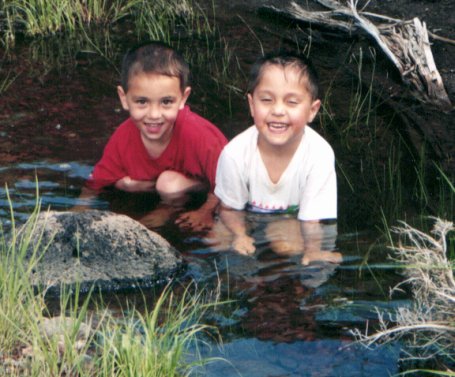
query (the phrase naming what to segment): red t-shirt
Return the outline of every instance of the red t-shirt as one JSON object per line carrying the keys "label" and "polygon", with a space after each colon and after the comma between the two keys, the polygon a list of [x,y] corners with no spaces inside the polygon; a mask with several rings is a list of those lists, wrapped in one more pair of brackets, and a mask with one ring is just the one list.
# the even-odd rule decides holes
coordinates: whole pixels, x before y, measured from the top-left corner
{"label": "red t-shirt", "polygon": [[156,180],[163,171],[170,170],[179,172],[189,177],[197,179],[210,184],[211,191],[214,191],[216,170],[218,158],[227,140],[220,130],[207,120],[192,112],[186,105],[178,114],[174,127],[172,137],[167,147],[158,158],[151,158],[147,152],[140,135],[139,131],[130,118],[119,126],[108,141],[101,159],[95,166],[92,174],[86,184],[91,188],[97,190],[114,184],[120,179],[127,176],[135,180]]}

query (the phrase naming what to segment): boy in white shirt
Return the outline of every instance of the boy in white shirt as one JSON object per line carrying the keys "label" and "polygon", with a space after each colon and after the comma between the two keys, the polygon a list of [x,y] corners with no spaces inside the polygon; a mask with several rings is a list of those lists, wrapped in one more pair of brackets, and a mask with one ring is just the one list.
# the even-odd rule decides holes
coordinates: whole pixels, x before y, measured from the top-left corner
{"label": "boy in white shirt", "polygon": [[[303,263],[321,259],[338,262],[342,255],[321,250],[323,231],[320,220],[337,219],[337,192],[334,153],[329,144],[317,133],[306,125],[312,122],[319,110],[321,102],[318,98],[318,78],[310,62],[302,55],[284,52],[263,56],[252,66],[248,89],[248,100],[251,114],[255,124],[234,138],[224,149],[218,161],[215,194],[222,202],[220,218],[233,235],[232,247],[238,252],[247,255],[255,252],[254,239],[247,234],[243,210],[265,213],[297,213],[298,223],[295,219],[286,220],[279,236],[271,245],[276,252],[291,253],[303,250]],[[276,234],[280,227],[275,224],[265,234]],[[297,235],[292,232],[297,222],[301,231]]]}

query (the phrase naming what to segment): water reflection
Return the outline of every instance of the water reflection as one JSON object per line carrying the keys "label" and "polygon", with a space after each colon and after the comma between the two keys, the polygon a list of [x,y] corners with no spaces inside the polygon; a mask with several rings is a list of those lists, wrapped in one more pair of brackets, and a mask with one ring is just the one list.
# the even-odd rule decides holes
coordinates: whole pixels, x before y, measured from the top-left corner
{"label": "water reflection", "polygon": [[228,359],[230,362],[219,360],[204,366],[204,375],[208,377],[236,377],[243,376],[254,377],[275,376],[298,377],[332,377],[336,376],[357,377],[364,376],[387,377],[394,375],[399,372],[396,362],[400,350],[398,345],[378,350],[365,350],[358,346],[346,347],[350,345],[348,341],[332,339],[311,342],[299,341],[292,343],[280,343],[269,341],[260,341],[253,339],[235,339],[224,344],[221,349],[202,349],[203,356],[217,356]]}
{"label": "water reflection", "polygon": [[[289,215],[277,215],[246,213],[245,218],[249,234],[255,241],[256,250],[253,256],[259,260],[263,258],[270,259],[267,255],[271,250],[274,258],[281,257],[285,260],[289,260],[292,265],[311,266],[307,269],[308,285],[316,286],[325,280],[316,278],[317,270],[321,275],[329,275],[328,271],[333,271],[336,265],[342,262],[342,254],[336,250],[337,228],[336,222],[331,222],[315,224],[306,224]],[[219,251],[231,250],[233,236],[219,219],[212,230],[204,240],[206,244],[214,250]],[[262,274],[266,280],[268,275],[274,276],[274,268],[268,270],[264,270]]]}
{"label": "water reflection", "polygon": [[[58,210],[68,210],[80,204],[87,204],[77,198],[81,186],[93,167],[81,162],[63,162],[37,161],[32,163],[20,163],[2,167],[0,171],[0,180],[2,184],[0,188],[0,218],[4,227],[8,228],[10,221],[10,205],[13,209],[15,220],[19,222],[25,221],[35,206],[38,193],[43,211],[48,208]],[[100,197],[90,204],[99,209],[107,208],[107,202]]]}
{"label": "water reflection", "polygon": [[[60,163],[42,162],[12,165],[0,169],[0,178],[7,183],[17,220],[24,220],[35,205],[36,175],[44,209],[48,206],[56,210],[66,210],[77,206],[111,210],[115,212],[127,214],[160,233],[182,252],[189,266],[186,277],[209,289],[221,283],[222,297],[232,299],[235,303],[210,318],[220,329],[224,343],[224,349],[213,348],[202,350],[206,356],[219,356],[230,360],[209,365],[205,372],[208,376],[279,376],[344,376],[365,375],[386,376],[397,372],[398,345],[385,350],[369,351],[358,347],[344,348],[353,341],[347,330],[354,327],[364,329],[368,320],[372,327],[377,318],[374,306],[386,310],[406,302],[395,299],[388,301],[388,288],[400,280],[390,264],[384,263],[384,247],[380,244],[373,250],[370,235],[356,232],[338,234],[337,224],[323,224],[324,231],[320,246],[323,258],[302,263],[305,249],[299,222],[288,215],[264,215],[248,213],[246,219],[250,233],[255,240],[256,252],[251,256],[240,255],[230,248],[230,234],[224,231],[216,221],[216,231],[209,233],[193,233],[180,229],[173,224],[181,209],[169,208],[160,204],[157,197],[151,194],[137,195],[114,191],[105,193],[94,201],[84,202],[79,199],[80,188],[91,170],[89,164],[70,162]],[[9,217],[9,205],[4,187],[0,191],[0,215],[3,226]],[[370,252],[369,264],[363,264],[362,259]],[[158,209],[162,216],[149,216]],[[132,300],[132,295],[125,295],[124,300]]]}
{"label": "water reflection", "polygon": [[[315,260],[303,265],[304,245],[300,235],[301,229],[298,221],[285,215],[261,215],[248,213],[246,217],[251,233],[256,242],[256,251],[254,255],[248,256],[236,253],[230,248],[231,234],[223,230],[216,233],[220,238],[216,239],[213,232],[209,248],[213,253],[213,260],[218,270],[218,275],[229,288],[225,288],[236,294],[244,313],[238,324],[244,334],[263,340],[272,340],[276,342],[292,342],[298,340],[313,340],[318,338],[319,329],[315,319],[315,314],[324,304],[323,298],[312,300],[316,288],[322,286],[332,275],[341,261]],[[336,248],[337,228],[336,224],[323,224],[324,230],[321,250],[325,253],[337,253]],[[281,249],[277,252],[276,245],[282,245],[285,240],[299,240],[292,249],[286,247],[285,252]]]}

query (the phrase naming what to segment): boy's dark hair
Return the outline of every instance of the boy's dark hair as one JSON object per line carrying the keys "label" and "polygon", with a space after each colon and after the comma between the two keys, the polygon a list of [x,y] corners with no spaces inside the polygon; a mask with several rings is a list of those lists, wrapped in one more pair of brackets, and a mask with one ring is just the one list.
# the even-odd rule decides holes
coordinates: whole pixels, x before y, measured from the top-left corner
{"label": "boy's dark hair", "polygon": [[128,92],[128,83],[131,77],[139,73],[155,73],[172,77],[178,77],[180,81],[180,86],[182,93],[189,83],[189,67],[183,57],[178,52],[168,45],[162,42],[156,41],[149,41],[140,44],[128,50],[123,59],[121,73],[121,84],[124,91]]}
{"label": "boy's dark hair", "polygon": [[258,58],[251,68],[248,83],[248,87],[247,89],[248,93],[252,94],[260,81],[265,67],[273,65],[277,65],[283,67],[293,67],[300,70],[300,78],[307,78],[306,86],[314,101],[317,99],[319,94],[319,81],[317,73],[311,61],[307,57],[302,54],[283,50],[272,52]]}

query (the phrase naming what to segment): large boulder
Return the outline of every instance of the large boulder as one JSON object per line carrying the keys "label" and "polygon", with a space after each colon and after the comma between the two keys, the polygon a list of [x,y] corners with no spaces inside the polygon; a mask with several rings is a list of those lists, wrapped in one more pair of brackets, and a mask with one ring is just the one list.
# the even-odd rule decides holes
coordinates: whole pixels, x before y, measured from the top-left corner
{"label": "large boulder", "polygon": [[[69,285],[80,283],[82,291],[86,291],[93,285],[104,290],[115,290],[162,285],[184,269],[183,261],[179,253],[162,237],[131,218],[107,211],[90,210],[83,212],[58,212],[54,211],[42,212],[37,218],[36,236],[37,240],[42,229],[42,235],[39,260],[32,273],[31,280],[34,286],[46,286],[50,292],[58,293],[62,284]],[[32,254],[32,248],[29,249],[28,260]],[[42,251],[47,243],[49,246]]]}

